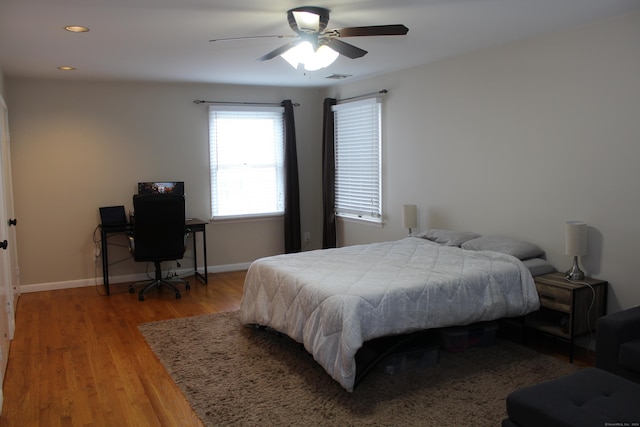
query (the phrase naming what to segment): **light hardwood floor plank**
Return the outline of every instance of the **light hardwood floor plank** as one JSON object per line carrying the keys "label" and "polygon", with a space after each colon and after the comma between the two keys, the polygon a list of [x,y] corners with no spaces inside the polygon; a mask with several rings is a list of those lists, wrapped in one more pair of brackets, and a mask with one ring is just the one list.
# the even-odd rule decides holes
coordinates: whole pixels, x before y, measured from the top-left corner
{"label": "light hardwood floor plank", "polygon": [[210,274],[208,286],[190,277],[191,290],[182,292],[180,300],[169,290],[151,291],[143,302],[138,301],[137,294],[128,294],[128,284],[112,284],[110,296],[105,296],[102,286],[22,294],[16,312],[16,333],[11,345],[7,372],[4,383],[4,402],[0,426],[198,426],[202,425],[183,395],[144,340],[138,329],[139,323],[237,310],[241,299],[245,271],[234,272]]}

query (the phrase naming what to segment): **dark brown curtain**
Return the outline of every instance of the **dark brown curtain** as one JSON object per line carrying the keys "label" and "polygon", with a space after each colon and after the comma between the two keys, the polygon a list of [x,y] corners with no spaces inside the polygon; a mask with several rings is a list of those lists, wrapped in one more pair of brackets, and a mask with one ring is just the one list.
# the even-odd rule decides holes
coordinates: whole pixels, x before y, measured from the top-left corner
{"label": "dark brown curtain", "polygon": [[337,103],[336,99],[330,98],[325,98],[323,106],[323,152],[322,159],[323,189],[323,248],[335,248],[337,245],[335,215],[335,157],[334,146],[335,142],[334,133],[334,116],[331,107]]}
{"label": "dark brown curtain", "polygon": [[286,100],[282,102],[284,109],[284,121],[285,133],[284,137],[285,149],[284,153],[285,185],[284,233],[285,243],[285,253],[300,252],[301,248],[300,204],[299,195],[298,167],[294,115],[292,100]]}

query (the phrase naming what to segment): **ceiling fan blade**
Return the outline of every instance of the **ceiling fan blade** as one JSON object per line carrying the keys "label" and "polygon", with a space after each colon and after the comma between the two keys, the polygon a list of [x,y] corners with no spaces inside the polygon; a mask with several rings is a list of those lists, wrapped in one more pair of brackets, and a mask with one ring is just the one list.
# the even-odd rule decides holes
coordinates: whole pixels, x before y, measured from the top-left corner
{"label": "ceiling fan blade", "polygon": [[386,25],[372,26],[354,27],[342,28],[327,30],[324,35],[335,37],[347,37],[370,36],[406,35],[409,30],[406,26],[399,24],[397,25]]}
{"label": "ceiling fan blade", "polygon": [[293,35],[262,35],[258,36],[248,36],[234,37],[224,38],[212,39],[208,41],[210,42],[234,41],[243,40],[247,40],[265,38],[287,38],[296,37]]}
{"label": "ceiling fan blade", "polygon": [[264,61],[272,59],[278,56],[287,51],[293,47],[299,42],[297,41],[293,41],[284,45],[283,45],[259,58],[258,57],[258,61]]}
{"label": "ceiling fan blade", "polygon": [[349,58],[352,59],[358,58],[364,56],[368,52],[364,50],[350,44],[344,42],[337,39],[329,39],[325,44],[340,54]]}

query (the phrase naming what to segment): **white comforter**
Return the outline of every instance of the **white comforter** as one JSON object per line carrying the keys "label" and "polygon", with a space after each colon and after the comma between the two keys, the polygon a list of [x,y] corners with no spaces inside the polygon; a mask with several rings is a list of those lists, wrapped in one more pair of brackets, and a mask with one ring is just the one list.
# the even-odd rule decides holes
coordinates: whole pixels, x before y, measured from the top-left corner
{"label": "white comforter", "polygon": [[531,274],[517,258],[497,252],[464,250],[456,247],[442,246],[424,239],[410,237],[397,241],[281,255],[259,259],[250,266],[246,278],[240,312],[241,324],[267,326],[286,334],[304,346],[325,370],[348,391],[353,390],[356,371],[355,354],[364,342],[374,338],[432,328],[466,324],[526,314],[539,308],[539,300]]}

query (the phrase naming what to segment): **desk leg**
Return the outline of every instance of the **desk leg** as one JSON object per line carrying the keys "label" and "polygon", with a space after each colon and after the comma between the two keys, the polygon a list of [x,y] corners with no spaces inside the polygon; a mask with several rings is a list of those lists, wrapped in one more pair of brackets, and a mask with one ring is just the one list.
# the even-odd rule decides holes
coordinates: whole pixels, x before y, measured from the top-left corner
{"label": "desk leg", "polygon": [[102,262],[103,282],[107,295],[110,295],[109,280],[108,261],[107,238],[107,233],[103,230],[101,230],[101,254]]}
{"label": "desk leg", "polygon": [[207,259],[206,236],[206,227],[203,227],[202,231],[203,243],[203,252],[204,272],[204,280],[205,284],[208,284],[208,269],[207,265],[208,265]]}
{"label": "desk leg", "polygon": [[193,246],[194,266],[194,277],[199,278],[198,268],[197,255],[197,247],[196,243],[197,237],[197,233],[196,231],[192,231],[193,242]]}
{"label": "desk leg", "polygon": [[204,267],[204,275],[199,273],[197,265],[197,244],[196,239],[197,231],[193,231],[193,242],[194,264],[194,276],[202,281],[203,283],[208,284],[207,258],[206,245],[206,232],[204,227],[198,231],[202,232],[203,245]]}

